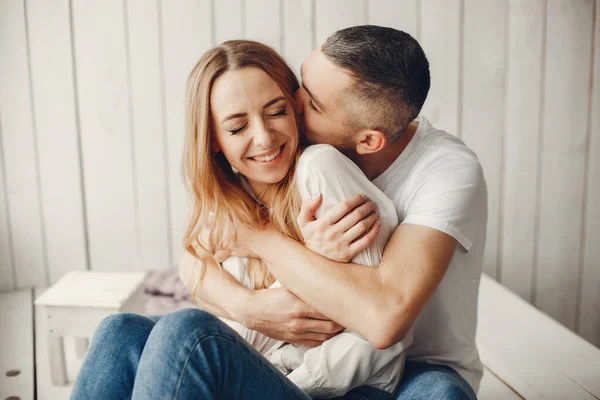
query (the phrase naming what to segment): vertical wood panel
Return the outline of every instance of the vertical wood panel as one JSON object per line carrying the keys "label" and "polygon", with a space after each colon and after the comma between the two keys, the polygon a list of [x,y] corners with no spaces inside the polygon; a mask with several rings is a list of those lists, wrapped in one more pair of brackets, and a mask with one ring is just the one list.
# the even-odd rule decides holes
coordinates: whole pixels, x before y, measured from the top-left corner
{"label": "vertical wood panel", "polygon": [[15,285],[14,278],[14,269],[12,259],[12,249],[10,235],[9,213],[5,177],[4,158],[2,142],[2,127],[0,124],[0,292],[13,290]]}
{"label": "vertical wood panel", "polygon": [[31,98],[28,61],[24,3],[20,1],[1,1],[0,6],[0,70],[0,124],[2,131],[2,144],[6,177],[7,196],[10,213],[10,229],[13,249],[16,280],[14,284],[18,288],[46,284],[45,250],[43,240],[43,217],[41,213],[41,202],[38,184],[38,165]]}
{"label": "vertical wood panel", "polygon": [[340,29],[352,26],[366,24],[367,19],[366,12],[366,0],[316,0],[315,10],[316,46],[318,48],[323,45],[326,39],[334,32]]}
{"label": "vertical wood panel", "polygon": [[509,39],[505,125],[505,161],[503,203],[503,225],[500,269],[503,283],[527,301],[531,300],[532,277],[534,258],[537,188],[538,143],[540,128],[539,120],[540,108],[543,35],[545,29],[544,24],[544,2],[540,0],[512,0],[509,4]]}
{"label": "vertical wood panel", "polygon": [[281,44],[282,40],[281,19],[282,10],[280,0],[253,0],[244,2],[245,38],[263,43],[269,45],[278,52],[281,52],[282,48]]}
{"label": "vertical wood panel", "polygon": [[312,0],[285,0],[283,7],[283,16],[284,40],[282,54],[288,62],[295,70],[297,75],[300,76],[300,69],[302,64],[306,58],[314,49],[314,22],[312,17],[313,11],[313,4]]}
{"label": "vertical wood panel", "polygon": [[592,103],[590,119],[591,127],[587,142],[588,150],[587,171],[586,208],[584,212],[584,240],[583,265],[580,290],[581,294],[578,327],[578,332],[587,340],[600,348],[600,209],[598,205],[600,201],[600,4],[596,0],[595,11],[595,24],[593,86]]}
{"label": "vertical wood panel", "polygon": [[[88,268],[87,261],[86,233],[77,125],[71,33],[70,26],[70,6],[68,0],[55,0],[47,2],[27,1],[28,30],[36,130],[39,150],[40,180],[43,203],[47,249],[49,278],[50,283],[54,283],[70,270],[84,270]],[[64,229],[67,222],[69,229]]]}
{"label": "vertical wood panel", "polygon": [[504,102],[506,23],[507,3],[502,0],[487,0],[483,1],[465,0],[464,9],[463,109],[462,114],[463,127],[462,138],[477,155],[482,165],[488,189],[488,222],[486,246],[483,269],[489,275],[497,279],[497,266],[500,216],[500,197],[502,162],[502,130]]}
{"label": "vertical wood panel", "polygon": [[161,79],[159,45],[158,7],[155,2],[149,3],[144,0],[127,0],[126,4],[131,94],[132,128],[134,140],[137,185],[136,189],[139,208],[139,229],[138,234],[140,243],[142,270],[148,270],[166,267],[173,257],[170,253],[170,236],[168,220],[165,147],[166,136],[163,130],[164,124],[162,105]]}
{"label": "vertical wood panel", "polygon": [[[416,39],[418,35],[417,29],[418,19],[418,4],[417,0],[368,0],[368,24],[392,27],[392,28],[404,31],[408,33]],[[428,29],[436,29],[433,26]]]}
{"label": "vertical wood panel", "polygon": [[130,126],[129,103],[124,21],[124,6],[122,2],[91,2],[84,0],[73,0],[74,47],[76,56],[76,71],[85,185],[85,194],[88,223],[91,270],[138,270],[140,266],[137,236],[138,222],[134,191],[135,181]]}
{"label": "vertical wood panel", "polygon": [[229,40],[240,39],[244,37],[244,20],[242,10],[242,0],[220,0],[214,2],[214,17],[213,21],[215,38],[214,39],[214,45],[218,45],[225,41]]}
{"label": "vertical wood panel", "polygon": [[581,0],[572,2],[548,2],[544,109],[541,167],[541,200],[536,295],[534,299],[537,306],[570,328],[574,329],[580,247],[585,155],[585,143],[588,113],[588,95],[591,57],[590,53],[592,36],[593,2],[589,0]]}
{"label": "vertical wood panel", "polygon": [[192,0],[175,2],[161,1],[161,16],[162,28],[161,35],[164,82],[164,94],[168,155],[169,202],[171,223],[172,263],[178,262],[183,251],[182,240],[187,221],[189,207],[180,171],[185,131],[184,116],[184,100],[186,80],[191,70],[205,51],[209,49],[212,43],[211,32],[211,2],[207,0],[200,1]]}
{"label": "vertical wood panel", "polygon": [[421,16],[420,42],[430,63],[431,79],[431,86],[429,94],[423,109],[423,113],[436,127],[444,130],[454,135],[458,134],[458,121],[460,50],[459,44],[460,36],[460,0],[421,0],[420,4],[421,8],[420,16]]}

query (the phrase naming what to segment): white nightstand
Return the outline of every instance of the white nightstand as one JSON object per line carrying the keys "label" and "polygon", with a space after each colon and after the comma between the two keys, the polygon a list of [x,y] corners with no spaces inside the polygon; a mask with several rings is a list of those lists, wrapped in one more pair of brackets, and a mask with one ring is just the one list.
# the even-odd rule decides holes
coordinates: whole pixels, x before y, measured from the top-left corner
{"label": "white nightstand", "polygon": [[143,313],[145,304],[144,291],[144,284],[145,272],[107,272],[71,271],[35,300],[35,305],[44,308],[47,321],[48,350],[52,381],[56,385],[63,385],[67,384],[67,379],[63,337],[76,337],[76,354],[81,358],[85,353],[89,341],[98,325],[105,317],[122,312]]}

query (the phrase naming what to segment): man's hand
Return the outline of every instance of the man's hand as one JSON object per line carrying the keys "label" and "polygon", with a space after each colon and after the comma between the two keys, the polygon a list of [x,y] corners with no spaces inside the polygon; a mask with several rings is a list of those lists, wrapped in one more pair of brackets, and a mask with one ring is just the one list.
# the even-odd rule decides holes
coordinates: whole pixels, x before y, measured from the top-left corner
{"label": "man's hand", "polygon": [[306,247],[319,254],[331,260],[344,263],[348,262],[357,254],[368,247],[378,235],[380,226],[375,204],[363,196],[355,195],[328,210],[317,220],[314,215],[322,202],[321,195],[316,199],[303,202],[297,221],[304,239]]}
{"label": "man's hand", "polygon": [[300,299],[284,288],[274,288],[254,291],[247,312],[247,316],[241,316],[239,322],[248,328],[256,330],[272,338],[295,344],[303,344],[313,347],[319,345],[324,341],[333,337],[343,330],[344,328],[320,314],[300,300]]}

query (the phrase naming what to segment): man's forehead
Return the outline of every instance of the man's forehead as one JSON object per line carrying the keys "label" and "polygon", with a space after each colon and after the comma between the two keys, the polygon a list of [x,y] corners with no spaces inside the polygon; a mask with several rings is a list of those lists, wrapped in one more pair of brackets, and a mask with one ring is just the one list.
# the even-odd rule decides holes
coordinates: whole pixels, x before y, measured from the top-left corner
{"label": "man's forehead", "polygon": [[323,102],[329,104],[335,101],[338,97],[351,83],[351,78],[349,74],[340,67],[332,63],[320,49],[317,49],[308,56],[301,68],[301,73],[303,84],[310,89],[311,92]]}

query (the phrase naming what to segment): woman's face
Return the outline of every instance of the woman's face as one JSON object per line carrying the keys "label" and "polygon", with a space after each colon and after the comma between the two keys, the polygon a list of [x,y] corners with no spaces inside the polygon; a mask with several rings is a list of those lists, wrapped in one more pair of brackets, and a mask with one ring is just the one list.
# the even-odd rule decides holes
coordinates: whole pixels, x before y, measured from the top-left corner
{"label": "woman's face", "polygon": [[232,167],[245,176],[255,192],[259,193],[269,185],[282,181],[288,173],[298,145],[298,132],[292,106],[275,81],[259,68],[251,67],[238,70],[228,71],[215,80],[210,97],[211,116],[213,129],[212,150],[222,152]]}

